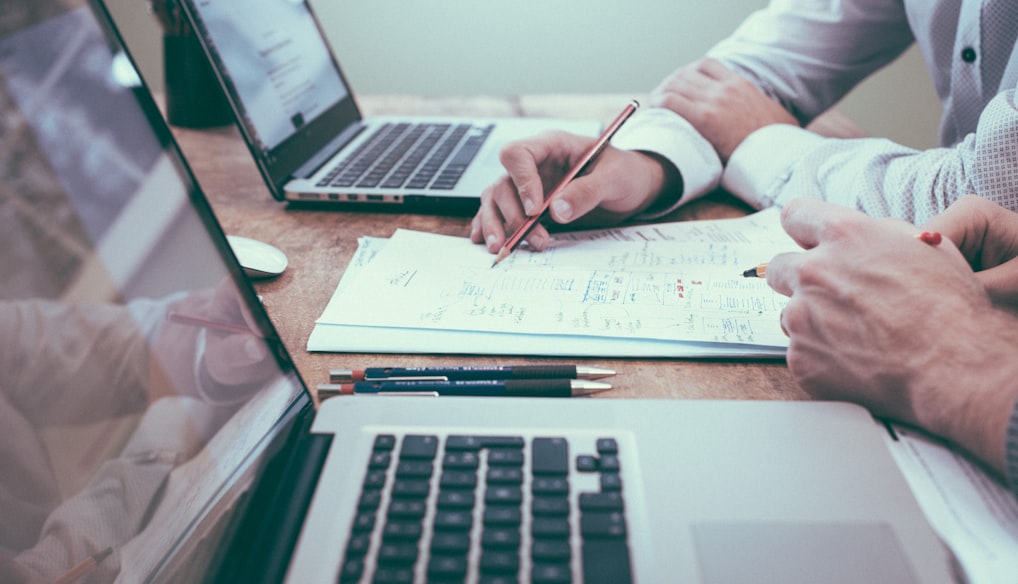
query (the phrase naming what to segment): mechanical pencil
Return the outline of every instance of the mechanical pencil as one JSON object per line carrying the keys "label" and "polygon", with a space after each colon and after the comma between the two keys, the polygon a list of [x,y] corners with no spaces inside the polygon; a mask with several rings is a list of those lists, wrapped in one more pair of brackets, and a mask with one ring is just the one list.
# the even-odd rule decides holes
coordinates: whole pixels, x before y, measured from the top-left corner
{"label": "mechanical pencil", "polygon": [[365,381],[341,384],[319,384],[318,393],[320,399],[341,395],[365,394],[380,395],[404,395],[533,397],[574,397],[585,396],[611,389],[611,384],[587,380],[563,379],[531,379],[509,380],[436,381]]}
{"label": "mechanical pencil", "polygon": [[599,367],[572,365],[517,365],[509,366],[494,365],[488,366],[412,367],[369,367],[361,370],[355,369],[330,369],[330,383],[344,383],[360,381],[399,380],[432,381],[492,380],[509,379],[597,379],[615,375],[615,371]]}

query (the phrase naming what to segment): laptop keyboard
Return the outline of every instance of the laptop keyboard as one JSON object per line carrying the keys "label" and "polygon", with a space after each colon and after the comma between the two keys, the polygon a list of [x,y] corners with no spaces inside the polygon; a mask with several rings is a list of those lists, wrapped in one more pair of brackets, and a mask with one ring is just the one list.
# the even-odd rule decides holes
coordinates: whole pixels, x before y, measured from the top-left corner
{"label": "laptop keyboard", "polygon": [[474,126],[470,124],[426,123],[389,123],[381,126],[352,153],[333,168],[317,183],[318,187],[356,188],[413,189],[449,190],[453,189],[485,141],[492,133],[494,125]]}
{"label": "laptop keyboard", "polygon": [[375,438],[358,507],[337,581],[343,583],[468,582],[488,584],[522,582],[565,583],[579,580],[573,572],[580,569],[585,583],[631,583],[631,568],[617,441],[609,437],[598,438],[590,453],[570,457],[570,442],[561,437],[483,436],[452,435],[443,440],[435,435],[405,435],[400,442],[395,435],[381,434]]}

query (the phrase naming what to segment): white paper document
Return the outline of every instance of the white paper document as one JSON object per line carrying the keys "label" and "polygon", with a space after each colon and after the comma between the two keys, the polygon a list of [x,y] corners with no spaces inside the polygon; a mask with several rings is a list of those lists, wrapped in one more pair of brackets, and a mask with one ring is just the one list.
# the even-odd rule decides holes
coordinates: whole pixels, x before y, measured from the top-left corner
{"label": "white paper document", "polygon": [[779,227],[776,210],[738,219],[664,224],[572,233],[557,236],[548,250],[536,253],[522,248],[493,268],[493,254],[464,238],[398,230],[389,240],[365,239],[318,322],[307,346],[310,351],[368,352],[479,353],[594,356],[782,356],[788,343],[777,321],[786,299],[771,290],[763,280],[742,277],[741,272],[781,252],[799,249]]}
{"label": "white paper document", "polygon": [[898,439],[890,442],[891,450],[929,522],[952,551],[972,584],[1004,584],[1018,581],[1018,501],[1011,492],[966,456],[934,437],[909,429],[895,426],[894,430]]}

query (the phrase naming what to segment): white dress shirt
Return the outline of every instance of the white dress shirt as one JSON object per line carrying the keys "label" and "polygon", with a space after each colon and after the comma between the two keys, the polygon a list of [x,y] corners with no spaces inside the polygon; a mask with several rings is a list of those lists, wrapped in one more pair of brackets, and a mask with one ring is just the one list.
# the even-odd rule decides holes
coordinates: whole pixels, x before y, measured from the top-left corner
{"label": "white dress shirt", "polygon": [[751,15],[732,36],[715,46],[708,54],[752,80],[766,93],[783,104],[804,125],[834,105],[863,79],[898,57],[915,41],[924,57],[944,108],[940,134],[942,147],[920,151],[880,138],[846,140],[822,137],[797,126],[773,125],[754,132],[735,150],[723,172],[717,157],[704,155],[709,144],[678,116],[666,110],[648,109],[636,115],[613,142],[618,147],[656,152],[674,163],[684,177],[682,204],[720,185],[754,207],[763,208],[803,196],[817,197],[858,209],[872,216],[895,216],[921,225],[964,194],[975,193],[1018,211],[1018,108],[1015,103],[1015,89],[1018,84],[1018,9],[1012,0],[774,0],[768,7]]}

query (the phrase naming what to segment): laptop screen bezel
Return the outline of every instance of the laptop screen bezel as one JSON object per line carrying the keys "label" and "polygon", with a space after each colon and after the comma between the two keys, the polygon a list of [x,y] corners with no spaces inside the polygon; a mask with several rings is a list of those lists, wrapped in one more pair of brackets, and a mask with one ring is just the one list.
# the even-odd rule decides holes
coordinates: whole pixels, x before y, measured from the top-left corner
{"label": "laptop screen bezel", "polygon": [[235,85],[228,74],[220,54],[209,40],[208,30],[191,0],[180,0],[184,12],[208,60],[224,94],[238,128],[274,198],[281,201],[285,200],[285,185],[294,178],[296,171],[327,148],[336,152],[340,145],[332,144],[340,134],[358,124],[363,118],[352,89],[338,62],[317,16],[308,2],[302,2],[312,19],[318,33],[328,49],[330,61],[340,79],[347,89],[347,95],[315,119],[302,126],[282,142],[266,152],[258,146],[257,132],[246,116],[243,102]]}

